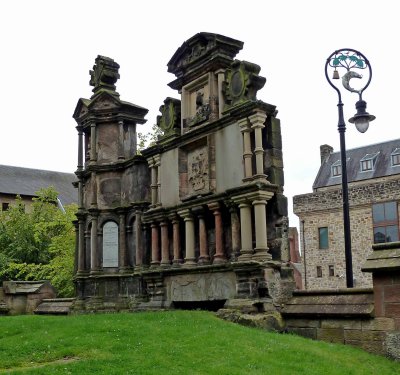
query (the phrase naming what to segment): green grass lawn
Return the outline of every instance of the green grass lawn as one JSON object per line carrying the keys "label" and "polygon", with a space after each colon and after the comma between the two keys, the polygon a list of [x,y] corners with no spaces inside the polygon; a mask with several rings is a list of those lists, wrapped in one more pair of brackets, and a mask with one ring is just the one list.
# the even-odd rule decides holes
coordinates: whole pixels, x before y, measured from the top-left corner
{"label": "green grass lawn", "polygon": [[32,373],[37,374],[194,374],[266,374],[270,375],[289,374],[330,374],[391,375],[400,374],[400,364],[382,357],[372,355],[353,347],[313,341],[292,335],[272,333],[223,321],[208,312],[194,311],[171,311],[169,312],[84,315],[72,316],[30,316],[0,317],[0,374]]}

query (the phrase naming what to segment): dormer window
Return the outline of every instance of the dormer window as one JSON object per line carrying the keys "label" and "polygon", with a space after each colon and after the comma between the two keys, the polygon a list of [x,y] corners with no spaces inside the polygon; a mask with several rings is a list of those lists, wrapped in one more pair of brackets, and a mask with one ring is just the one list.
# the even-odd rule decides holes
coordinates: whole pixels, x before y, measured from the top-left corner
{"label": "dormer window", "polygon": [[341,161],[339,160],[336,161],[336,162],[332,164],[331,169],[331,176],[333,177],[340,176],[342,173]]}
{"label": "dormer window", "polygon": [[396,148],[391,154],[391,164],[393,167],[396,166],[400,166],[400,148]]}
{"label": "dormer window", "polygon": [[362,172],[371,171],[373,171],[375,166],[376,159],[379,152],[378,153],[370,154],[366,154],[360,161],[360,167]]}

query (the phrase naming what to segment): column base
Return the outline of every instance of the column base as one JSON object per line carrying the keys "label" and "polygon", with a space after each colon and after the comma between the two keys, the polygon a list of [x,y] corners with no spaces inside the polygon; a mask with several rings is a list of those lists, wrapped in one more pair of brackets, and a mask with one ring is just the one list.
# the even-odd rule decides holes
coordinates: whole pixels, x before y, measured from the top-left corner
{"label": "column base", "polygon": [[210,264],[210,257],[208,256],[200,256],[198,260],[198,264],[201,265],[206,265]]}
{"label": "column base", "polygon": [[187,267],[193,267],[197,266],[197,263],[195,262],[195,258],[186,258],[184,259],[184,263],[183,265]]}
{"label": "column base", "polygon": [[240,254],[237,259],[240,261],[247,261],[251,260],[254,253],[254,251],[252,250],[240,250]]}
{"label": "column base", "polygon": [[224,255],[215,255],[213,260],[213,264],[219,264],[226,263],[227,261]]}
{"label": "column base", "polygon": [[171,262],[169,261],[161,261],[161,267],[169,267],[171,266]]}
{"label": "column base", "polygon": [[268,260],[272,259],[272,255],[269,253],[268,252],[268,248],[255,248],[255,252],[252,256],[252,259],[257,260]]}

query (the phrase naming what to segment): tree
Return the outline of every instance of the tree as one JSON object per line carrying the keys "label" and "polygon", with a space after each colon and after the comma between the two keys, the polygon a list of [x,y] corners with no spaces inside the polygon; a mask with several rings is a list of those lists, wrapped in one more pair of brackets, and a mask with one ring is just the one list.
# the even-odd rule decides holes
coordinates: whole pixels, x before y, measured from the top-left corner
{"label": "tree", "polygon": [[76,205],[65,206],[65,212],[59,209],[57,205],[57,191],[51,187],[46,189],[42,189],[37,192],[37,197],[33,199],[32,210],[26,213],[21,199],[17,197],[16,202],[6,211],[0,212],[0,281],[9,280],[49,280],[58,291],[59,295],[63,297],[72,296],[74,292],[72,279],[73,273],[75,235],[73,223],[77,209]]}

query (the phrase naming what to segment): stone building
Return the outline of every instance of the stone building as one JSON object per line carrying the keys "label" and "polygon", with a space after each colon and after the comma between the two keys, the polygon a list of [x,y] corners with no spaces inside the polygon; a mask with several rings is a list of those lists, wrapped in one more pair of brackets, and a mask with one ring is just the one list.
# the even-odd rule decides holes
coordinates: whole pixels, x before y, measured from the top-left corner
{"label": "stone building", "polygon": [[255,64],[233,59],[243,46],[242,42],[221,35],[201,32],[195,35],[180,46],[168,63],[168,71],[177,78],[168,85],[180,94],[180,99],[168,97],[161,106],[157,122],[162,133],[155,145],[138,154],[136,147],[136,126],[145,123],[146,109],[120,99],[115,86],[119,65],[108,57],[98,56],[91,72],[92,98],[79,100],[73,116],[76,120],[79,140],[77,169],[79,200],[77,228],[76,285],[77,289],[76,310],[109,310],[184,307],[202,307],[214,309],[225,306],[245,306],[260,310],[273,303],[279,304],[290,295],[294,283],[290,266],[286,198],[283,194],[284,181],[280,124],[275,106],[257,99],[257,91],[264,86],[266,79],[259,75],[260,67]]}
{"label": "stone building", "polygon": [[32,202],[32,198],[36,196],[37,191],[43,188],[47,188],[53,186],[59,194],[59,202],[63,205],[77,203],[77,192],[73,185],[76,180],[75,174],[52,171],[24,168],[12,166],[0,165],[0,210],[7,210],[9,205],[13,203],[19,194],[28,211]]}
{"label": "stone building", "polygon": [[[399,241],[399,212],[398,203],[400,199],[400,138],[390,141],[347,150],[347,162],[349,190],[350,221],[354,282],[354,287],[372,287],[371,275],[360,270],[372,251],[372,244]],[[320,149],[321,153],[321,165],[313,186],[313,193],[294,196],[293,201],[294,213],[300,218],[300,232],[305,272],[303,282],[306,289],[346,288],[341,184],[341,165],[339,152],[333,152],[333,148],[324,144]]]}

